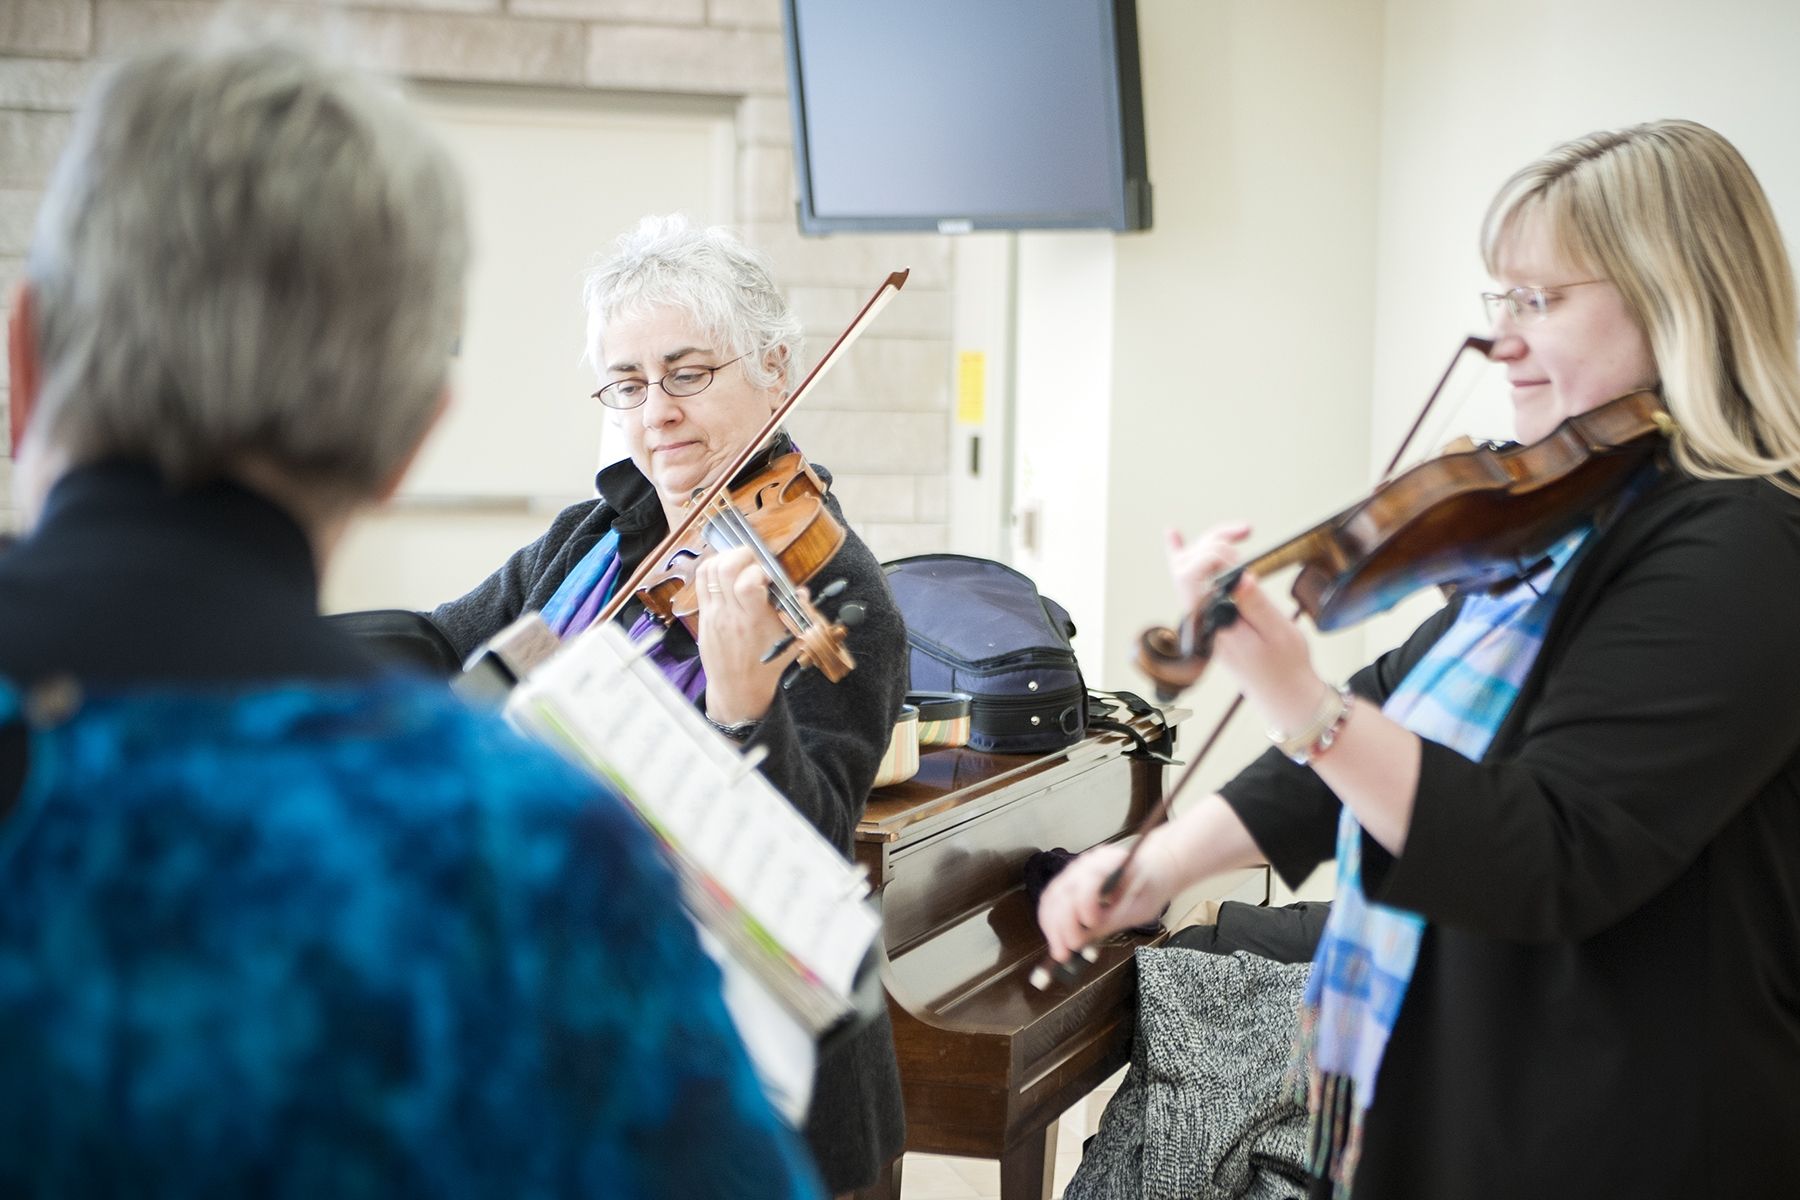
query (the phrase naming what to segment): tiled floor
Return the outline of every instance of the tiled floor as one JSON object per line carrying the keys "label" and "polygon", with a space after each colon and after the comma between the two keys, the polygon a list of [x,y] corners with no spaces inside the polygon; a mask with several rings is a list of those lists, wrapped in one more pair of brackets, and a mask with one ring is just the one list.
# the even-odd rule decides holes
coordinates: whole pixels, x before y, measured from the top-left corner
{"label": "tiled floor", "polygon": [[[997,1161],[910,1153],[905,1156],[902,1171],[901,1200],[998,1200],[1000,1192]],[[1059,1122],[1053,1196],[1058,1200],[1080,1161],[1082,1142],[1095,1131],[1105,1107],[1123,1076],[1122,1070],[1069,1110]]]}

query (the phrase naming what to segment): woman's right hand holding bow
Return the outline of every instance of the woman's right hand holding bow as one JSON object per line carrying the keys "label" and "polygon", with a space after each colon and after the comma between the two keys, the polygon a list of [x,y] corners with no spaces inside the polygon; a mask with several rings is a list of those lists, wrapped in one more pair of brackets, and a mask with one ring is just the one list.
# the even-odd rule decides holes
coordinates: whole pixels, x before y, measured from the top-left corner
{"label": "woman's right hand holding bow", "polygon": [[1182,886],[1180,869],[1158,839],[1166,830],[1159,829],[1146,835],[1146,843],[1133,860],[1109,905],[1099,895],[1107,878],[1126,860],[1126,847],[1115,842],[1088,851],[1069,863],[1051,882],[1040,899],[1038,918],[1051,954],[1059,962],[1111,933],[1156,920]]}
{"label": "woman's right hand holding bow", "polygon": [[[1200,800],[1174,819],[1144,835],[1144,843],[1109,898],[1100,895],[1107,880],[1127,858],[1127,847],[1118,843],[1099,846],[1077,857],[1052,881],[1040,900],[1038,918],[1052,957],[1060,962],[1116,932],[1155,920],[1182,891],[1210,875],[1260,861],[1261,856],[1242,821],[1217,793]],[[1167,535],[1170,569],[1180,601],[1189,612],[1212,599],[1216,578],[1239,562],[1234,546],[1251,533],[1248,524],[1218,525],[1190,543],[1173,529]]]}

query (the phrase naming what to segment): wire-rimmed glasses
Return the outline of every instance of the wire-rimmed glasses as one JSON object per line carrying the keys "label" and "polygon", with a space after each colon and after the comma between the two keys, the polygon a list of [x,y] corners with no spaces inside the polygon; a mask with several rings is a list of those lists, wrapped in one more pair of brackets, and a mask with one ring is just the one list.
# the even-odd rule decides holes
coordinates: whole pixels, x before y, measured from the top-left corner
{"label": "wire-rimmed glasses", "polygon": [[1556,293],[1565,289],[1610,281],[1603,279],[1590,279],[1551,285],[1521,285],[1499,292],[1482,292],[1481,296],[1490,324],[1497,321],[1503,308],[1517,321],[1541,322],[1548,316]]}
{"label": "wire-rimmed glasses", "polygon": [[686,398],[702,393],[712,382],[716,372],[747,356],[742,355],[717,365],[686,364],[672,369],[660,379],[652,381],[634,377],[615,381],[600,388],[592,395],[603,405],[614,410],[631,410],[645,403],[652,387],[661,387],[669,397]]}

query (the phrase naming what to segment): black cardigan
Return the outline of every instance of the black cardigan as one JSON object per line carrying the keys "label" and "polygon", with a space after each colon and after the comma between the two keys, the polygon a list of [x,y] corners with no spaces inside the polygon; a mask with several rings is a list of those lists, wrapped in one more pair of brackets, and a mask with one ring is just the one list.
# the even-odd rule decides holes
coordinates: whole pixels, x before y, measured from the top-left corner
{"label": "black cardigan", "polygon": [[219,482],[180,492],[168,488],[148,465],[113,462],[71,469],[52,487],[36,530],[0,556],[0,674],[27,685],[58,674],[72,674],[91,684],[246,683],[293,679],[343,681],[373,678],[381,667],[358,643],[332,628],[317,612],[318,576],[311,547],[298,525],[275,505],[237,484]]}
{"label": "black cardigan", "polygon": [[[1583,555],[1517,702],[1479,764],[1427,740],[1405,851],[1396,859],[1364,837],[1364,874],[1374,900],[1423,913],[1431,923],[1376,1089],[1354,1193],[1360,1197],[1791,1197],[1800,1194],[1800,625],[1800,501],[1761,481],[1700,481],[1671,475],[1615,520]],[[1295,883],[1331,854],[1338,802],[1316,775],[1271,752],[1226,785],[1223,792],[1284,879]],[[1351,681],[1358,694],[1382,701],[1454,618],[1454,604]]]}
{"label": "black cardigan", "polygon": [[[808,820],[847,855],[908,685],[905,628],[878,562],[853,530],[848,530],[844,545],[814,580],[815,587],[842,578],[849,585],[833,603],[862,604],[866,617],[850,631],[847,645],[859,665],[835,686],[810,670],[781,692],[749,743],[769,751],[759,769]],[[661,541],[669,527],[651,482],[627,459],[602,470],[596,480],[602,498],[573,505],[557,516],[544,536],[520,550],[468,595],[435,608],[429,616],[461,659],[524,612],[541,609],[576,564],[614,527],[620,534],[621,571],[628,574]],[[833,1051],[821,1062],[805,1131],[829,1189],[837,1193],[867,1185],[903,1147],[904,1124],[891,1029],[886,1015]],[[670,628],[666,643],[677,653],[698,653],[684,629]],[[643,610],[634,600],[620,615],[628,624]],[[793,448],[783,436],[769,452],[770,458]],[[827,497],[833,515],[843,520],[835,498]]]}
{"label": "black cardigan", "polygon": [[[311,547],[300,528],[276,506],[240,486],[221,482],[182,492],[171,491],[147,465],[113,462],[71,469],[52,487],[36,531],[0,553],[0,675],[26,688],[53,676],[72,675],[90,685],[240,684],[281,680],[350,681],[374,678],[381,667],[359,644],[331,628],[317,613],[318,578]],[[9,810],[25,777],[26,728],[12,722],[0,728],[0,813]]]}

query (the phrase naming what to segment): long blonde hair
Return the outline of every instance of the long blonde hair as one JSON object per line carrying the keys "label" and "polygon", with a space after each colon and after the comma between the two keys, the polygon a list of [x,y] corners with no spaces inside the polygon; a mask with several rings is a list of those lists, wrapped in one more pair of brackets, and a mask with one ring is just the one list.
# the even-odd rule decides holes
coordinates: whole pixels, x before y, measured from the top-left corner
{"label": "long blonde hair", "polygon": [[1689,120],[1664,120],[1571,140],[1515,174],[1498,192],[1482,225],[1482,252],[1491,272],[1497,269],[1502,250],[1526,219],[1542,217],[1560,257],[1613,281],[1647,336],[1658,367],[1663,398],[1680,429],[1673,446],[1674,460],[1686,473],[1703,478],[1764,478],[1800,496],[1800,364],[1795,286],[1784,244],[1763,190],[1739,152],[1717,132]]}

